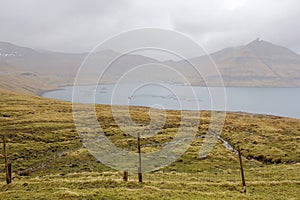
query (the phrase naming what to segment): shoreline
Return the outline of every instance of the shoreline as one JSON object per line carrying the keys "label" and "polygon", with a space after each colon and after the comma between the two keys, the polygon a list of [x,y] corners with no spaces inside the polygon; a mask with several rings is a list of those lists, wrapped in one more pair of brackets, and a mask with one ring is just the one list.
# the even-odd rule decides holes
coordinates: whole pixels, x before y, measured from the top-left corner
{"label": "shoreline", "polygon": [[62,84],[64,85],[59,85],[54,87],[54,88],[51,89],[41,90],[36,93],[37,96],[43,97],[44,94],[50,92],[54,91],[58,91],[63,90],[63,87],[73,86],[73,84]]}
{"label": "shoreline", "polygon": [[[274,112],[274,110],[267,109],[262,111],[256,111],[254,106],[254,109],[246,106],[242,111],[242,107],[231,107],[231,109],[226,111],[219,110],[215,110],[213,111],[228,112],[234,112],[247,113],[257,115],[255,114],[264,115],[268,115],[288,118],[300,120],[300,116],[297,113],[289,111],[287,112],[281,112],[280,109],[276,112]],[[71,84],[66,84],[64,85],[58,86],[57,89],[53,88],[54,89],[45,90],[38,93],[38,96],[44,97],[45,93],[55,91],[61,91],[65,89],[62,87],[74,86]],[[290,88],[276,87],[269,88],[265,87],[227,87],[230,88],[241,88],[252,89],[274,89],[272,93],[277,92],[275,91],[274,90],[279,89],[300,89],[300,88],[294,88],[288,87]],[[200,111],[202,110],[188,109],[188,106],[187,109],[171,108],[165,110],[187,110],[196,111]],[[104,102],[100,103],[101,102],[95,102],[95,104],[109,105],[111,105]],[[150,107],[152,106],[146,105],[141,105],[140,106],[146,107]],[[73,102],[71,101],[67,101],[62,99],[58,99],[60,100],[68,102]],[[182,85],[178,87],[188,87],[190,86],[186,86]],[[86,86],[90,84],[85,84],[87,85],[78,85],[81,86]],[[113,85],[111,84],[101,84],[104,85]],[[194,87],[203,87],[201,86],[191,86]],[[209,109],[211,108],[206,108],[206,110]],[[226,87],[225,89],[225,94],[226,92]],[[179,85],[174,85],[177,86]],[[138,106],[140,105],[135,105]]]}

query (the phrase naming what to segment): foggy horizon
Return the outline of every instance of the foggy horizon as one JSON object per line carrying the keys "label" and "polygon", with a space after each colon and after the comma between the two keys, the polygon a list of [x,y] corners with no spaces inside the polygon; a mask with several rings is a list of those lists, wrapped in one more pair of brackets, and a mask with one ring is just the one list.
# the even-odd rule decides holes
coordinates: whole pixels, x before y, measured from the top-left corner
{"label": "foggy horizon", "polygon": [[31,0],[19,1],[0,1],[0,22],[4,28],[0,33],[0,41],[7,42],[39,50],[45,50],[69,53],[79,53],[88,52],[97,45],[109,38],[124,32],[140,28],[149,27],[167,29],[180,32],[189,37],[205,48],[208,52],[212,53],[227,47],[233,47],[246,44],[258,38],[288,48],[300,54],[300,49],[299,37],[300,29],[297,25],[297,20],[300,16],[299,8],[300,2],[295,0],[281,1],[257,1],[232,0],[224,2],[216,0],[207,2],[191,1],[187,2],[177,1],[152,2],[148,0],[142,1],[116,1],[112,2],[100,1],[75,2],[70,0],[60,1],[37,1]]}

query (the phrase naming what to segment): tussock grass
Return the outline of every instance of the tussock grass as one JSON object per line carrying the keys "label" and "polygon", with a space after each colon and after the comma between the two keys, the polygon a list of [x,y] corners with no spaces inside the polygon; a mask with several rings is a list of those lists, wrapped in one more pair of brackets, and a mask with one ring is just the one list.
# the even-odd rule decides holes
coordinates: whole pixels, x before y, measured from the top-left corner
{"label": "tussock grass", "polygon": [[[143,174],[144,184],[138,184],[136,174],[129,174],[129,182],[122,182],[122,173],[107,167],[90,155],[87,149],[83,147],[74,125],[71,107],[70,103],[34,96],[14,93],[2,90],[0,94],[0,135],[7,135],[9,159],[13,165],[13,184],[5,185],[4,170],[0,175],[0,199],[7,199],[151,199],[293,199],[297,199],[299,194],[300,146],[300,120],[271,116],[240,113],[228,113],[221,137],[230,143],[235,148],[239,146],[242,150],[248,194],[241,194],[239,163],[236,155],[224,147],[220,141],[205,159],[198,159],[198,154],[209,126],[210,118],[210,112],[205,111],[199,112],[200,124],[197,135],[186,153],[181,156],[177,161],[155,172]],[[126,134],[118,126],[114,120],[110,105],[96,105],[97,117],[106,136],[118,147],[136,152],[137,143],[136,138]],[[166,122],[163,127],[156,135],[142,140],[142,152],[151,152],[159,150],[166,142],[170,142],[176,135],[180,122],[180,111],[166,111]],[[130,107],[130,114],[136,124],[147,125],[150,121],[149,108],[143,107]],[[121,118],[126,109],[121,106],[116,106]],[[3,160],[0,154],[0,168],[4,169]],[[127,126],[130,131],[133,127]]]}

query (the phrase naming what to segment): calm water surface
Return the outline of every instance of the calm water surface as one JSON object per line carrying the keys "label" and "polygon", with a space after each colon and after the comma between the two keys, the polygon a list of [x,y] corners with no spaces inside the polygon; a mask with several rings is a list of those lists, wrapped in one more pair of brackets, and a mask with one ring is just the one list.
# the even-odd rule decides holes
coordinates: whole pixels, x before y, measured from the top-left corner
{"label": "calm water surface", "polygon": [[[212,88],[193,86],[192,89],[195,93],[187,92],[192,90],[189,86],[175,85],[169,85],[165,87],[150,84],[139,88],[135,88],[135,92],[127,93],[128,86],[124,86],[120,88],[116,89],[114,85],[82,86],[71,86],[63,87],[59,90],[45,93],[41,96],[68,101],[72,101],[72,97],[73,89],[75,89],[77,95],[74,99],[75,102],[88,103],[93,103],[95,98],[95,103],[102,104],[125,105],[133,105],[155,107],[168,109],[205,110],[215,110],[238,111],[263,114],[268,114],[296,118],[300,119],[300,88],[230,88],[225,88],[226,100],[226,108],[222,106],[224,103],[222,96],[224,93],[224,89],[216,87]],[[213,92],[216,101],[212,101],[211,95]],[[218,102],[219,98],[222,102]]]}

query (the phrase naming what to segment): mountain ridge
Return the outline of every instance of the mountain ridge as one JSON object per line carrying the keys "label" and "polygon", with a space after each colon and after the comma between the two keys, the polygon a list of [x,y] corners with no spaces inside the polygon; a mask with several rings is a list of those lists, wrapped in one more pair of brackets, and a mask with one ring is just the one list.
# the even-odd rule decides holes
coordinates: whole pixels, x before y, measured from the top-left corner
{"label": "mountain ridge", "polygon": [[[222,76],[225,86],[232,87],[300,87],[300,55],[289,49],[258,38],[252,41],[247,44],[234,47],[228,47],[210,54],[212,59],[218,68]],[[67,53],[42,50],[37,50],[12,44],[7,42],[0,42],[0,69],[1,75],[0,88],[4,85],[3,81],[5,81],[6,89],[10,78],[7,74],[17,79],[24,77],[19,75],[22,72],[31,72],[37,75],[45,83],[42,85],[49,84],[55,86],[68,85],[72,84],[78,70],[88,53]],[[112,50],[103,50],[95,54],[103,63],[120,55],[119,61],[113,63],[104,83],[114,83],[125,73],[129,71],[133,66],[137,66],[149,64],[160,64],[167,65],[175,69],[188,79],[192,85],[206,85],[205,80],[195,76],[195,74],[204,69],[208,72],[207,77],[214,86],[219,86],[216,74],[210,74],[211,60],[206,56],[202,56],[186,59],[195,65],[196,69],[190,66],[185,60],[173,61],[159,61],[153,58],[147,56],[134,54],[123,55]],[[93,73],[105,68],[101,63],[95,63]],[[166,80],[172,79],[165,73]],[[87,85],[90,78],[87,73]],[[171,83],[177,83],[174,77]],[[144,76],[149,76],[149,73]]]}

